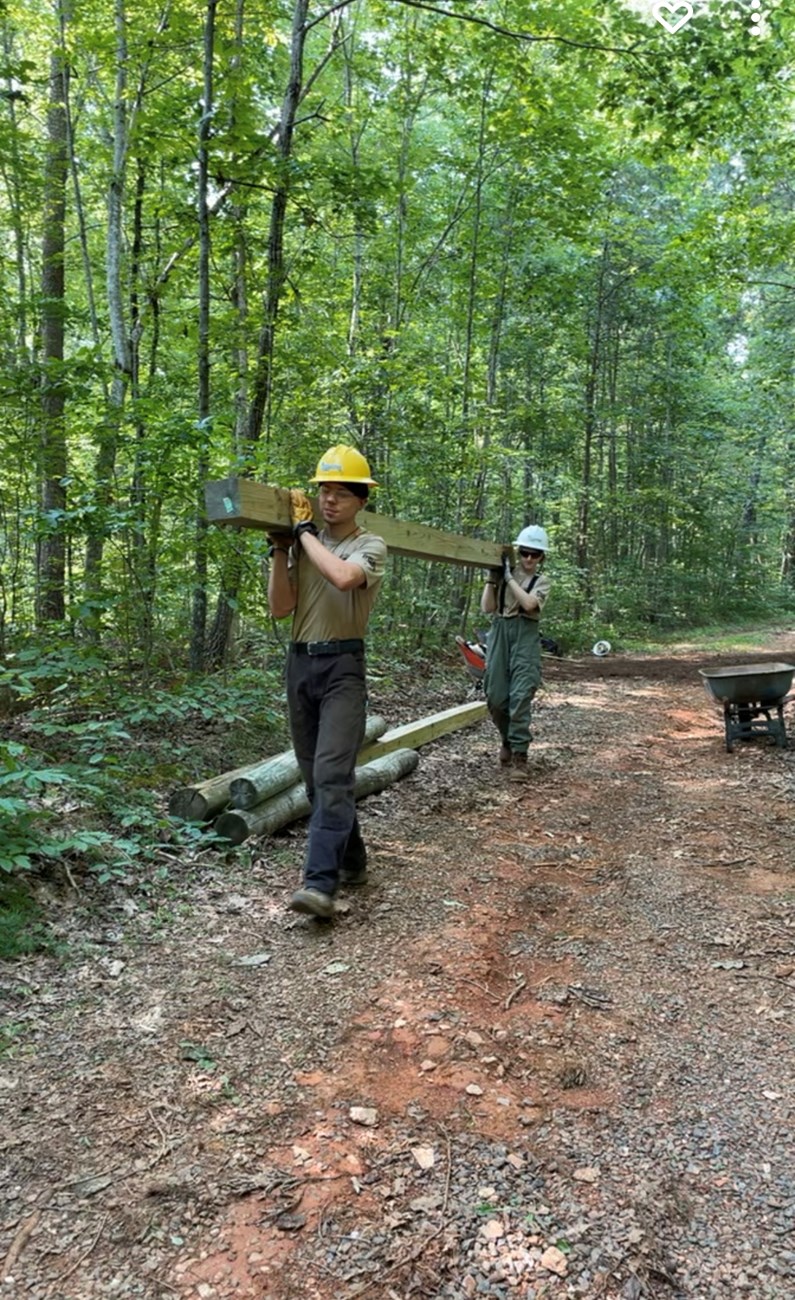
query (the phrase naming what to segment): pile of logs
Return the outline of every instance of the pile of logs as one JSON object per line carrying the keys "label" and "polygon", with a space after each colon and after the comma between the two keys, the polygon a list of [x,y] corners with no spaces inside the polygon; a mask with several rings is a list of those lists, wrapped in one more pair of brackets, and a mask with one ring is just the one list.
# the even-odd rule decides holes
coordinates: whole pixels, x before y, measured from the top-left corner
{"label": "pile of logs", "polygon": [[[249,837],[270,834],[311,812],[296,758],[291,750],[262,761],[227,772],[196,785],[176,789],[169,798],[169,814],[177,820],[206,823],[214,820],[214,829],[218,836],[238,845]],[[390,730],[383,719],[375,715],[368,717],[364,745],[359,753],[355,776],[355,795],[357,799],[379,792],[415,769],[419,760],[417,749],[442,735],[478,721],[486,715],[486,704],[478,700]]]}

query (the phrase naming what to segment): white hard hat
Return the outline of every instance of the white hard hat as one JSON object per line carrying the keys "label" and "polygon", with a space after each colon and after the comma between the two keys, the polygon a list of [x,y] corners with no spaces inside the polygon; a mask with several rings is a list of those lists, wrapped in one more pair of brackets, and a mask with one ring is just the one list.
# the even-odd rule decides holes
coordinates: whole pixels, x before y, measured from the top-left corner
{"label": "white hard hat", "polygon": [[521,530],[514,542],[514,546],[519,547],[523,547],[542,550],[546,554],[549,548],[549,543],[548,536],[544,528],[534,524],[526,527]]}
{"label": "white hard hat", "polygon": [[596,642],[592,648],[592,653],[598,657],[603,657],[609,654],[611,650],[611,643],[606,640],[600,640]]}

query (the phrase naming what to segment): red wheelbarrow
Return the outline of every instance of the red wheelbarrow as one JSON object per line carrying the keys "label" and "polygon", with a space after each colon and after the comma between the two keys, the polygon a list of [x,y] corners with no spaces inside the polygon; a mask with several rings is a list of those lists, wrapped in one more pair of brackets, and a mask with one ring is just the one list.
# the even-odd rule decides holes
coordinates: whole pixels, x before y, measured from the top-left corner
{"label": "red wheelbarrow", "polygon": [[795,672],[795,666],[787,663],[759,663],[747,665],[699,670],[707,693],[723,707],[726,750],[732,753],[734,740],[748,741],[759,735],[771,737],[779,747],[786,749],[788,742],[782,707],[790,700],[789,692]]}

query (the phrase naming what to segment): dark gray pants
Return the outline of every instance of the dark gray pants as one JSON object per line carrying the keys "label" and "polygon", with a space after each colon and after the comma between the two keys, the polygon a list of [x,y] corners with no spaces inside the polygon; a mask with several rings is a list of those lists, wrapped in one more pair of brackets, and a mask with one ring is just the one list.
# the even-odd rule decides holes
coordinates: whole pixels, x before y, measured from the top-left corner
{"label": "dark gray pants", "polygon": [[355,872],[366,866],[366,854],[357,819],[354,792],[354,772],[356,757],[364,739],[366,706],[365,658],[363,652],[313,656],[290,651],[287,658],[286,683],[292,741],[312,807],[303,884],[332,896],[337,890],[342,868]]}

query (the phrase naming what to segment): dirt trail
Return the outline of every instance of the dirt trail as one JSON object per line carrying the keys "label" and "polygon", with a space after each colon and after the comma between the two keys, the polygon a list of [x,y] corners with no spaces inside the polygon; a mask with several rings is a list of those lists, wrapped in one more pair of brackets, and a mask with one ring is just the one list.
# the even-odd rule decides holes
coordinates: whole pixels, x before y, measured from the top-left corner
{"label": "dirt trail", "polygon": [[[721,721],[697,678],[703,656],[547,662],[527,781],[512,782],[498,769],[493,731],[487,723],[428,747],[414,776],[361,807],[373,865],[368,887],[345,898],[333,925],[297,920],[283,910],[301,852],[302,828],[227,864],[210,855],[148,909],[120,890],[112,916],[73,899],[75,929],[89,927],[83,958],[65,971],[42,958],[2,971],[22,1047],[0,1063],[4,1145],[12,1179],[2,1234],[7,1293],[50,1300],[112,1296],[352,1300],[356,1297],[663,1297],[795,1297],[795,1048],[794,752],[757,740],[725,753]],[[795,660],[795,633],[730,660]],[[455,702],[427,699],[425,712]]]}

